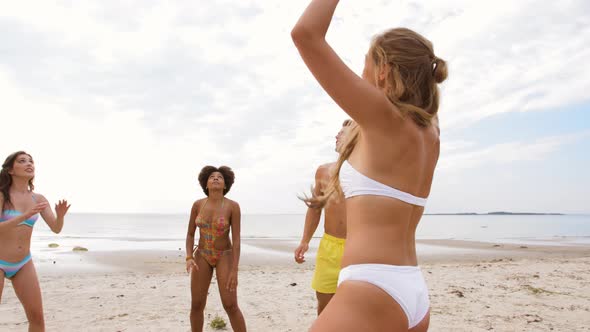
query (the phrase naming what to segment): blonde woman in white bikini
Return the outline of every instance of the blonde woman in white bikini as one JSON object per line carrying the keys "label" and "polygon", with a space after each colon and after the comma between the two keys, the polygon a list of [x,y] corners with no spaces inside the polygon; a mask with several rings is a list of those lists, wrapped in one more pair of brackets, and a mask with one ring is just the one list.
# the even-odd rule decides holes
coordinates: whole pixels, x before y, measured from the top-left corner
{"label": "blonde woman in white bikini", "polygon": [[311,327],[311,331],[427,331],[429,323],[429,305],[428,290],[417,262],[415,246],[415,230],[421,218],[431,186],[440,148],[437,114],[439,102],[438,84],[447,78],[446,62],[435,55],[430,41],[413,31],[402,28],[388,30],[374,37],[365,58],[365,66],[361,78],[348,68],[326,41],[325,36],[337,5],[338,0],[313,0],[292,30],[292,37],[306,65],[327,93],[358,124],[348,136],[348,141],[338,161],[337,170],[324,196],[310,200],[327,200],[332,194],[341,190],[346,198],[347,235],[338,288],[334,297]]}

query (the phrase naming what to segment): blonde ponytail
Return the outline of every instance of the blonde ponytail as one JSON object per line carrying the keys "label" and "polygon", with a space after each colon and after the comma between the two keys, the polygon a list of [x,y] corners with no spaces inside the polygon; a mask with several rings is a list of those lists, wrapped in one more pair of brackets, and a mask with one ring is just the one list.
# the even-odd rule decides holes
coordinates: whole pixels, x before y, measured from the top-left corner
{"label": "blonde ponytail", "polygon": [[[325,191],[320,195],[314,195],[315,191],[312,186],[312,194],[311,198],[306,195],[299,197],[309,208],[322,209],[331,199],[339,199],[342,195],[342,190],[340,184],[339,177],[340,169],[344,162],[349,158],[359,139],[360,133],[360,128],[357,123],[353,121],[350,125],[350,129],[345,138],[346,140],[343,150],[340,154],[333,171]],[[338,195],[334,195],[335,192]]]}

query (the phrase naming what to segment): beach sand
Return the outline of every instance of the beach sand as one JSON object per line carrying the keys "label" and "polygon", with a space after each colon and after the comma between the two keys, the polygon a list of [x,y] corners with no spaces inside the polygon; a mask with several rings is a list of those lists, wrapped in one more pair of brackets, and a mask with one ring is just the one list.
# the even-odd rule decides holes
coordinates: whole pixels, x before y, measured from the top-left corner
{"label": "beach sand", "polygon": [[[431,240],[418,243],[433,248],[443,248],[421,256],[421,267],[429,286],[431,303],[431,331],[590,331],[590,246],[543,246],[485,243],[445,240]],[[184,255],[182,251],[153,252],[137,251],[133,252],[90,252],[63,254],[55,259],[36,262],[43,295],[47,331],[190,331],[188,316],[190,300],[189,278],[184,269]],[[310,286],[313,270],[313,255],[302,265],[294,264],[291,254],[295,241],[250,239],[243,243],[261,249],[254,254],[243,255],[239,275],[238,300],[250,331],[306,331],[316,317],[316,299]],[[26,317],[10,283],[6,280],[0,311],[0,331],[27,331]],[[220,301],[215,277],[211,286],[205,313],[205,331],[216,331],[208,325],[217,314],[228,323],[227,331],[232,331]]]}

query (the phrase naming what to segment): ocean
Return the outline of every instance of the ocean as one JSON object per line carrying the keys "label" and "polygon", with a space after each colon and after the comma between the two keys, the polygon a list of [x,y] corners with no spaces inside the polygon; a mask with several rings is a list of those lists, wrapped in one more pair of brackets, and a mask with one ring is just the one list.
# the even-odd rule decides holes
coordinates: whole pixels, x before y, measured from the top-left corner
{"label": "ocean", "polygon": [[[53,234],[42,220],[37,221],[33,235],[32,254],[48,251],[48,243],[59,243],[59,248],[50,250],[54,252],[69,251],[75,246],[81,246],[94,251],[138,250],[184,250],[184,246],[188,222],[188,215],[179,214],[72,214],[67,216],[63,230],[60,234]],[[590,245],[590,215],[425,215],[417,230],[417,239],[446,239],[504,243],[563,245]],[[285,239],[297,244],[303,231],[304,215],[242,215],[242,239]],[[320,223],[315,238],[321,237],[323,227]]]}

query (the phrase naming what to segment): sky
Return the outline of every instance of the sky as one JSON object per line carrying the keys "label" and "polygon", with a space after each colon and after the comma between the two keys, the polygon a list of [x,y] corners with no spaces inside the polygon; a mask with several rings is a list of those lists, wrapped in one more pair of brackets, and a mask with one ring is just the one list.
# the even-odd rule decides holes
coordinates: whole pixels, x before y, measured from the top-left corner
{"label": "sky", "polygon": [[[36,161],[36,190],[53,202],[64,197],[72,204],[71,212],[114,213],[188,213],[193,201],[204,196],[196,178],[204,165],[228,165],[234,169],[237,179],[228,196],[240,203],[243,214],[305,213],[305,206],[295,197],[309,190],[317,166],[335,160],[334,138],[346,116],[324,92],[305,67],[290,37],[290,31],[309,1],[244,0],[178,1],[15,1],[5,4],[0,12],[0,116],[2,127],[0,159],[19,149],[31,153]],[[426,213],[509,211],[532,212],[590,213],[590,94],[590,1],[569,1],[389,1],[365,0],[340,2],[326,39],[354,72],[360,75],[371,37],[387,28],[405,26],[422,34],[434,43],[435,54],[449,63],[449,78],[441,86],[441,154]]]}

